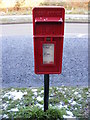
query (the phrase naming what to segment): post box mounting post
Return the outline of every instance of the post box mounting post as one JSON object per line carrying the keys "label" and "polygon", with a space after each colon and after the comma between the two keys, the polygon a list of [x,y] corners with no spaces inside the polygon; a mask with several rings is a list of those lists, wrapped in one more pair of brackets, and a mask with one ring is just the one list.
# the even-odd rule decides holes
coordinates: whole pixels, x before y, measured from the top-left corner
{"label": "post box mounting post", "polygon": [[48,107],[49,95],[49,74],[44,74],[44,111],[45,113],[47,109],[48,111]]}

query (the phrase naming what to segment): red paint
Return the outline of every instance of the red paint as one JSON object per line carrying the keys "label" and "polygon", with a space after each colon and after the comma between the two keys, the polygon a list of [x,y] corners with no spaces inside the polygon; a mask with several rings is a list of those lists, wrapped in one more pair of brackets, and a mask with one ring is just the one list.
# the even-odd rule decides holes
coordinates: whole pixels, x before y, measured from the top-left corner
{"label": "red paint", "polygon": [[[65,9],[62,7],[35,7],[33,10],[33,32],[34,48],[34,63],[35,73],[38,74],[60,74],[62,69],[62,61],[63,47],[64,31],[64,23]],[[47,57],[50,53],[50,56],[53,52],[51,53],[50,51],[52,49],[52,44],[54,44],[54,63],[51,59],[52,59],[49,55],[51,62],[50,60],[49,64],[45,63],[43,65],[43,46],[44,44],[48,46],[48,45],[51,46],[51,48],[49,50],[49,53],[45,52],[47,53]],[[47,49],[46,47],[45,51]],[[44,58],[46,59],[45,56]]]}

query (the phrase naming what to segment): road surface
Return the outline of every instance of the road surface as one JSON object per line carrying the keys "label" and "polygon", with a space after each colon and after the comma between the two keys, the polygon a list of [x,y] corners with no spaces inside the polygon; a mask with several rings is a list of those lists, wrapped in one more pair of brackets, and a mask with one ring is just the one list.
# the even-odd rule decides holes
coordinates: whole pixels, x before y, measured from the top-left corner
{"label": "road surface", "polygon": [[[2,74],[0,74],[2,79],[1,80],[1,86],[5,88],[8,87],[38,87],[43,86],[43,75],[38,75],[34,74],[34,63],[33,48],[32,29],[32,24],[16,24],[12,25],[3,25],[2,30],[2,37],[0,37],[0,62],[1,64],[0,65]],[[88,35],[88,25],[86,24],[66,24],[65,27],[65,35],[63,53],[63,57],[62,74],[58,75],[50,75],[50,86],[59,86],[63,85],[68,86],[88,86]]]}
{"label": "road surface", "polygon": [[[33,34],[33,30],[31,29],[33,29],[33,25],[31,24],[10,24],[8,25],[0,25],[0,30],[1,28],[0,34],[4,36],[8,36],[19,35],[32,35]],[[80,35],[84,36],[88,34],[88,24],[87,23],[85,24],[81,23],[83,24],[77,23],[66,23],[65,26],[65,36],[70,37],[75,37],[79,35]]]}

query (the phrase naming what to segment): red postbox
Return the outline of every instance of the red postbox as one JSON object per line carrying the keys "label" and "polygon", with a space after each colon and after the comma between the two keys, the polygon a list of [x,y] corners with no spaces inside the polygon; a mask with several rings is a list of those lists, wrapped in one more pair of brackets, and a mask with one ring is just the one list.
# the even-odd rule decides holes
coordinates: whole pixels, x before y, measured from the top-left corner
{"label": "red postbox", "polygon": [[62,7],[35,7],[33,10],[33,31],[34,49],[34,63],[35,73],[38,74],[60,74],[62,69],[62,60],[63,48],[64,30],[64,23],[65,9]]}

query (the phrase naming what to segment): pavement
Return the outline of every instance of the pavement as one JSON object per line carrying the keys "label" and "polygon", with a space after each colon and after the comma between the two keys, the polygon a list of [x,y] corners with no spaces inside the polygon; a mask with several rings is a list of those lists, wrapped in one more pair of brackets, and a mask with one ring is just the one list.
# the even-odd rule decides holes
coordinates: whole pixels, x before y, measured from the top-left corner
{"label": "pavement", "polygon": [[[9,16],[11,15],[5,16],[7,15],[4,16],[0,16],[0,24],[9,24],[14,23],[12,24],[20,23],[18,24],[23,23],[31,23],[32,21],[32,15],[15,15]],[[84,23],[88,23],[88,15],[84,15],[74,14],[65,14],[65,22],[74,22],[79,23],[77,22],[81,23],[79,22]]]}

